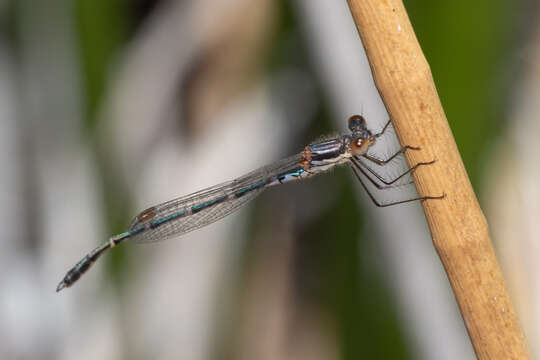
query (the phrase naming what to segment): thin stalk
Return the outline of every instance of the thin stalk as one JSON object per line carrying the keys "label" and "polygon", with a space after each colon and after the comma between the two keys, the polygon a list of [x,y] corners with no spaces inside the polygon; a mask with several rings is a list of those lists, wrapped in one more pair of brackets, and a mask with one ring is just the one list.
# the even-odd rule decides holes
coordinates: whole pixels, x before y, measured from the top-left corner
{"label": "thin stalk", "polygon": [[[445,199],[424,201],[423,206],[434,244],[447,274],[478,359],[529,359],[530,355],[526,342],[506,289],[500,268],[494,253],[486,221],[471,185],[437,94],[430,69],[416,38],[402,1],[396,0],[347,0],[368,57],[375,82],[393,122],[394,127],[401,144],[421,147],[421,151],[407,152],[406,157],[409,165],[437,158],[436,163],[418,169],[414,174],[414,180],[420,196],[433,196],[445,193]],[[428,293],[425,301],[429,301]]]}

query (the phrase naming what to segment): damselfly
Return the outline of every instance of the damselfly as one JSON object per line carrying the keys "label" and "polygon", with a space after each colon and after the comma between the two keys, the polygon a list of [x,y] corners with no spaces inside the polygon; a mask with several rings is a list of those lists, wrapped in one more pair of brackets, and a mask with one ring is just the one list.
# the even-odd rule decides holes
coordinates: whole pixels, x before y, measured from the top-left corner
{"label": "damselfly", "polygon": [[328,171],[337,165],[348,164],[352,169],[354,174],[375,205],[383,207],[419,200],[434,199],[441,199],[446,195],[417,197],[386,203],[380,203],[365,184],[364,178],[379,190],[389,189],[399,185],[399,180],[411,173],[420,166],[431,164],[435,161],[421,162],[408,169],[391,180],[387,180],[365,162],[370,162],[379,166],[385,166],[397,156],[409,150],[421,150],[412,146],[404,146],[387,159],[381,159],[368,155],[368,150],[387,129],[391,122],[389,120],[379,133],[374,134],[367,129],[365,119],[359,115],[353,115],[348,120],[349,134],[309,144],[301,153],[253,171],[239,178],[148,208],[136,216],[126,232],[110,237],[108,241],[91,251],[69,271],[57,287],[57,292],[75,283],[105,251],[129,239],[136,242],[155,242],[184,234],[212,223],[228,215],[269,187],[307,178]]}

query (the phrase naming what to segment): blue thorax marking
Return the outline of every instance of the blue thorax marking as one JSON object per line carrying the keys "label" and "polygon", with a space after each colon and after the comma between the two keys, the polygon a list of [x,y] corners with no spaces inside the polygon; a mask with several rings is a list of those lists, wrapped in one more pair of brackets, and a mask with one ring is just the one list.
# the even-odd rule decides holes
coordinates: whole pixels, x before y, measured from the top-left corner
{"label": "blue thorax marking", "polygon": [[285,182],[293,180],[301,176],[301,174],[305,172],[305,170],[301,168],[298,168],[298,169],[284,173],[278,175],[277,178],[279,182],[281,182],[285,181]]}

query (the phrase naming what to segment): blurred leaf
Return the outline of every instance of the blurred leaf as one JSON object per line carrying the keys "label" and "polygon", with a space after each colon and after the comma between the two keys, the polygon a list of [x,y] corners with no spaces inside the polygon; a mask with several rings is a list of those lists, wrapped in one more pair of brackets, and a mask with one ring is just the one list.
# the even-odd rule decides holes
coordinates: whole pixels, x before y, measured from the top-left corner
{"label": "blurred leaf", "polygon": [[111,63],[115,55],[125,46],[130,22],[130,14],[127,0],[76,0],[76,14],[78,29],[81,63],[87,107],[86,116],[86,123],[89,128],[93,128],[97,120],[96,113],[100,101],[103,97]]}
{"label": "blurred leaf", "polygon": [[411,0],[406,2],[407,9],[420,43],[431,68],[438,92],[459,149],[473,185],[477,185],[486,148],[493,139],[499,135],[503,127],[506,99],[509,95],[510,90],[503,71],[510,48],[510,35],[514,26],[512,13],[513,3],[501,0],[473,2],[462,0],[446,2],[436,2],[424,0]]}

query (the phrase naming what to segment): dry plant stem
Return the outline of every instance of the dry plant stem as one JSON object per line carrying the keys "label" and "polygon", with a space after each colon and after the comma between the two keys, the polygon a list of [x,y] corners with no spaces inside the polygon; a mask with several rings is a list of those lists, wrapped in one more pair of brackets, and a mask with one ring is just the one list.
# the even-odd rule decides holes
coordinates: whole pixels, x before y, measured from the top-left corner
{"label": "dry plant stem", "polygon": [[[447,194],[443,200],[429,200],[422,202],[435,247],[441,259],[452,287],[478,359],[530,359],[528,347],[506,290],[501,272],[491,244],[487,223],[472,188],[438,97],[429,66],[418,43],[402,2],[398,0],[347,0],[368,56],[375,82],[389,113],[401,144],[421,147],[423,151],[407,152],[407,159],[410,165],[423,161],[438,160],[434,165],[423,167],[413,174],[420,196]],[[429,301],[428,293],[425,301]]]}

